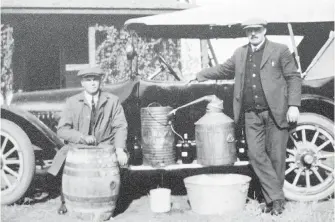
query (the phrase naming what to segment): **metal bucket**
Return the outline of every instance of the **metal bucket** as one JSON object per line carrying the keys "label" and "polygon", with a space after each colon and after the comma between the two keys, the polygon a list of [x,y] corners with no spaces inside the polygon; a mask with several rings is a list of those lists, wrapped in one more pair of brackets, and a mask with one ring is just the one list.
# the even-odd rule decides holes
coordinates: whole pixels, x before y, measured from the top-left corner
{"label": "metal bucket", "polygon": [[83,147],[85,146],[75,146],[69,150],[64,168],[62,182],[62,187],[67,207],[71,216],[84,220],[97,221],[108,220],[112,215],[114,211],[119,192],[120,182],[120,178],[119,169],[114,149],[107,149],[91,146]]}
{"label": "metal bucket", "polygon": [[143,154],[143,160],[144,164],[148,164],[153,166],[168,165],[175,163],[175,152],[174,148],[175,140],[174,135],[172,131],[171,126],[168,121],[167,114],[173,109],[169,106],[165,107],[160,106],[158,107],[154,107],[150,106],[151,104],[145,108],[141,108],[141,143]]}
{"label": "metal bucket", "polygon": [[237,174],[202,174],[199,175],[188,177],[184,179],[185,186],[187,190],[187,194],[189,199],[192,210],[196,213],[204,215],[213,215],[232,214],[241,213],[244,209],[245,205],[250,182],[251,178],[248,176]]}
{"label": "metal bucket", "polygon": [[156,188],[158,189],[154,189],[150,190],[150,207],[152,211],[153,212],[158,213],[162,213],[170,211],[171,207],[171,190],[166,188]]}

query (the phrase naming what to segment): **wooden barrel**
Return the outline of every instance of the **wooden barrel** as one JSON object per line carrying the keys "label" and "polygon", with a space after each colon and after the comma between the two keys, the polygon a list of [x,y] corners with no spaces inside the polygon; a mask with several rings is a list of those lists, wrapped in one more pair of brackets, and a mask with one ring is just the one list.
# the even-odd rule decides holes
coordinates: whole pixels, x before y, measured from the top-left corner
{"label": "wooden barrel", "polygon": [[172,131],[171,126],[168,122],[167,114],[173,109],[169,106],[165,107],[150,107],[141,108],[141,142],[143,154],[143,160],[144,164],[148,164],[154,166],[167,165],[175,163],[175,151],[174,146],[175,142],[174,135]]}
{"label": "wooden barrel", "polygon": [[62,182],[62,187],[66,204],[69,214],[83,220],[97,221],[108,220],[112,215],[114,211],[119,192],[120,180],[119,168],[114,150],[110,149],[102,148],[91,146],[74,146],[69,150],[64,168]]}

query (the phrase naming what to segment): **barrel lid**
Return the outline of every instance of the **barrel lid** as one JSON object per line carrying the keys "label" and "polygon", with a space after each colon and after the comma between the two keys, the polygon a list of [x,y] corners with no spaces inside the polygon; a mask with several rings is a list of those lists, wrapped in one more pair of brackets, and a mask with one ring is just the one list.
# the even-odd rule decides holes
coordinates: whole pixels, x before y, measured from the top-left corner
{"label": "barrel lid", "polygon": [[205,115],[196,122],[195,121],[195,125],[212,125],[223,124],[232,123],[235,121],[228,116],[223,113],[219,113],[215,112],[216,113],[207,112]]}

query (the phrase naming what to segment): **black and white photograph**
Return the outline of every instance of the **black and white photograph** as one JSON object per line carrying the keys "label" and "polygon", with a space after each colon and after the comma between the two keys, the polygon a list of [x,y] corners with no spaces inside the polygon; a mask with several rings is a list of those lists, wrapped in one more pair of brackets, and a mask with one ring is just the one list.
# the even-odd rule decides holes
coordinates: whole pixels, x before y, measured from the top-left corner
{"label": "black and white photograph", "polygon": [[0,96],[1,176],[1,222],[101,222],[105,221],[140,222],[335,222],[335,154],[334,99],[335,53],[334,44],[335,2],[330,0],[71,0],[1,0],[1,92]]}

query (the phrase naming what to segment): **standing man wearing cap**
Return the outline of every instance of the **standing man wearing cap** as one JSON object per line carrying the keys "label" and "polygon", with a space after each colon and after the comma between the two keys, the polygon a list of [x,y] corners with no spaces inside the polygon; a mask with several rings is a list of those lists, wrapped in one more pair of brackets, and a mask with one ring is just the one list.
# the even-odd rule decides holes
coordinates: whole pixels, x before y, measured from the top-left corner
{"label": "standing man wearing cap", "polygon": [[235,123],[241,123],[244,119],[248,151],[249,160],[261,184],[261,190],[266,202],[266,208],[263,209],[264,212],[270,212],[275,215],[281,214],[284,209],[285,199],[283,191],[283,186],[285,178],[285,171],[286,147],[288,139],[288,131],[289,123],[297,122],[299,115],[299,108],[301,101],[301,77],[297,69],[294,59],[287,46],[269,41],[265,36],[267,22],[261,19],[252,19],[242,23],[249,43],[237,49],[232,56],[226,62],[215,67],[205,69],[197,73],[197,81],[204,81],[210,79],[230,79],[235,78],[233,105],[234,117]]}
{"label": "standing man wearing cap", "polygon": [[[59,121],[57,133],[60,138],[72,144],[101,145],[115,147],[117,160],[121,166],[126,164],[128,160],[128,156],[126,152],[127,127],[127,123],[122,106],[117,96],[103,91],[101,89],[102,78],[104,74],[100,68],[95,67],[82,70],[78,72],[78,77],[81,78],[81,84],[84,89],[84,91],[67,99],[66,104]],[[55,156],[53,163],[48,172],[55,176],[59,173],[66,158],[70,146],[65,145]]]}

